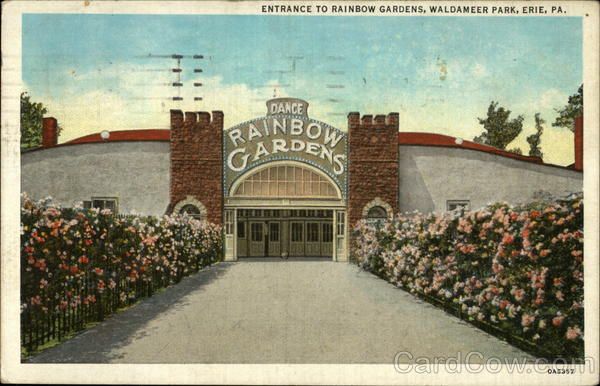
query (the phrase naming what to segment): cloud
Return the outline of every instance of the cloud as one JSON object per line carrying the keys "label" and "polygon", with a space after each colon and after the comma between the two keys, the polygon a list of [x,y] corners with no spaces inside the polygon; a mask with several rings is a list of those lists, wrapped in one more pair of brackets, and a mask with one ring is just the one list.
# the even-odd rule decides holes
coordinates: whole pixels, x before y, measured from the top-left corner
{"label": "cloud", "polygon": [[480,63],[475,63],[472,68],[471,72],[474,77],[477,78],[481,78],[487,76],[488,74],[487,68],[482,64]]}
{"label": "cloud", "polygon": [[[266,113],[265,101],[272,97],[272,90],[268,87],[254,89],[243,83],[225,84],[222,77],[217,76],[183,80],[184,85],[179,92],[183,98],[182,102],[172,101],[172,97],[178,95],[177,88],[170,86],[175,79],[173,73],[166,71],[153,73],[151,67],[128,64],[121,64],[109,67],[101,72],[93,71],[73,75],[72,81],[62,85],[61,94],[45,93],[36,93],[33,97],[48,106],[49,114],[55,116],[63,129],[60,142],[105,130],[120,130],[146,128],[168,128],[170,119],[169,109],[180,109],[186,111],[201,111],[222,110],[225,115],[225,126],[228,127],[237,123]],[[201,82],[203,87],[192,87],[193,81]],[[201,96],[203,101],[194,101],[194,96]],[[265,85],[275,85],[276,81],[269,81]],[[279,90],[280,94],[285,94],[285,90]]]}
{"label": "cloud", "polygon": [[554,88],[546,90],[544,93],[542,93],[539,99],[538,106],[542,109],[552,109],[557,108],[565,104],[568,99],[568,95],[567,95],[560,91]]}

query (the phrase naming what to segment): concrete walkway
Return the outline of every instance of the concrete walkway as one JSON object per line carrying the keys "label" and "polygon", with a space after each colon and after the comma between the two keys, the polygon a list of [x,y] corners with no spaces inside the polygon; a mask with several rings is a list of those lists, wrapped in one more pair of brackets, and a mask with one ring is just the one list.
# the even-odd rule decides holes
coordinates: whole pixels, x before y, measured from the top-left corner
{"label": "concrete walkway", "polygon": [[[469,352],[479,352],[486,358],[530,358],[527,354],[422,301],[351,264],[315,260],[311,261],[254,260],[220,264],[201,272],[117,315],[64,343],[38,355],[30,362],[127,363],[392,363],[397,352],[406,351],[417,357],[462,357],[461,364]],[[470,362],[481,362],[481,356],[475,355]]]}

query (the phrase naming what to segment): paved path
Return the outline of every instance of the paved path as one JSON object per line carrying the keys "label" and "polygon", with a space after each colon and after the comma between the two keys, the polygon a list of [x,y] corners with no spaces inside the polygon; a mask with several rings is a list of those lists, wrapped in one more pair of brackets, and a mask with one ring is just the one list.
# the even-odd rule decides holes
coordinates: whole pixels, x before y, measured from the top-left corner
{"label": "paved path", "polygon": [[349,264],[326,261],[269,261],[262,260],[220,264],[201,272],[117,315],[64,343],[38,355],[31,362],[136,363],[393,363],[396,352],[407,351],[416,357],[454,357],[476,351],[487,357],[520,358],[529,357],[515,348],[422,301],[380,279]]}

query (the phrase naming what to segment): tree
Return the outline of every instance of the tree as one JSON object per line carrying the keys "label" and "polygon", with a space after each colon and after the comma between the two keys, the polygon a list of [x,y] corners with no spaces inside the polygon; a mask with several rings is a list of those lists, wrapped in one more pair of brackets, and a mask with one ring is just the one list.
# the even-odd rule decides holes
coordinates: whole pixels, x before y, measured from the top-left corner
{"label": "tree", "polygon": [[483,126],[485,131],[479,136],[475,137],[473,141],[503,149],[521,133],[522,129],[523,116],[519,115],[516,119],[509,120],[511,111],[502,107],[498,107],[498,102],[492,101],[488,108],[486,119],[478,118],[479,123]]}
{"label": "tree", "polygon": [[573,131],[574,129],[574,119],[579,116],[583,115],[583,84],[581,84],[576,94],[569,96],[567,105],[566,105],[561,109],[554,109],[559,115],[556,119],[552,126],[557,127],[564,127],[568,128]]}
{"label": "tree", "polygon": [[544,128],[543,126],[546,122],[541,118],[540,113],[535,113],[535,123],[536,133],[529,136],[526,139],[530,146],[529,155],[541,158],[543,158],[543,154],[540,147],[541,141],[541,136],[543,133]]}
{"label": "tree", "polygon": [[32,102],[30,96],[24,91],[20,96],[20,117],[21,145],[21,149],[27,149],[41,146],[42,142],[42,119],[47,110],[43,104],[38,102]]}
{"label": "tree", "polygon": [[523,154],[521,149],[517,147],[510,149],[507,151],[515,154],[521,155]]}

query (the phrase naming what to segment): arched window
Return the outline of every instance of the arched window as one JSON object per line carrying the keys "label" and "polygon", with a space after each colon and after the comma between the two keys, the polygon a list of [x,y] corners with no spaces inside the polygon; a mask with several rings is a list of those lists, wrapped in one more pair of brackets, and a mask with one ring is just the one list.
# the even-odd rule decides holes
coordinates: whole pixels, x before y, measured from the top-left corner
{"label": "arched window", "polygon": [[199,201],[192,196],[187,196],[186,198],[178,202],[173,209],[171,213],[178,214],[186,214],[197,219],[206,219],[207,215],[207,211],[205,206]]}
{"label": "arched window", "polygon": [[367,217],[367,222],[371,224],[378,224],[382,223],[387,220],[388,216],[386,211],[383,207],[379,206],[373,206],[368,210]]}
{"label": "arched window", "polygon": [[363,207],[362,216],[368,223],[374,224],[378,224],[388,220],[391,220],[393,215],[393,210],[391,206],[386,202],[382,200],[378,197],[377,197],[368,203]]}
{"label": "arched window", "polygon": [[190,204],[186,204],[180,209],[179,213],[182,214],[187,214],[187,215],[198,219],[201,218],[201,213],[199,208],[194,205]]}
{"label": "arched window", "polygon": [[234,188],[232,196],[243,197],[292,197],[331,198],[339,198],[339,194],[336,188],[327,178],[308,168],[297,166],[283,165],[285,166],[272,166],[253,172]]}

